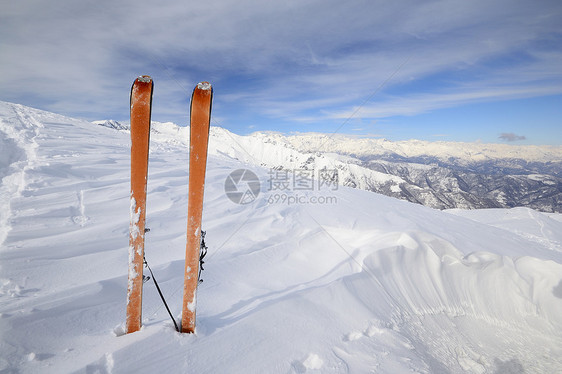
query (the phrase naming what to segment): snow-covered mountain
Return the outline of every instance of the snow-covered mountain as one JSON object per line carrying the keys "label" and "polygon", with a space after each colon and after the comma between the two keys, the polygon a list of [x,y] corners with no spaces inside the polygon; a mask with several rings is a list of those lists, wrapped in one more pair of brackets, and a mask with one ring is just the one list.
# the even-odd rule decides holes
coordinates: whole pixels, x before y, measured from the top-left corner
{"label": "snow-covered mountain", "polygon": [[305,133],[288,136],[284,136],[278,133],[266,132],[259,132],[251,135],[276,142],[290,144],[295,148],[304,152],[328,151],[343,154],[353,155],[360,159],[372,158],[376,156],[383,157],[410,159],[430,157],[437,160],[446,161],[455,160],[459,163],[468,164],[497,159],[523,159],[528,161],[547,162],[553,161],[562,162],[560,147],[550,146],[529,146],[498,144],[447,142],[440,141],[432,142],[418,140],[400,141],[394,142],[382,139],[351,137],[337,134]]}
{"label": "snow-covered mountain", "polygon": [[[212,373],[554,373],[562,370],[562,215],[541,213],[528,208],[442,211],[361,190],[330,184],[308,186],[310,174],[291,175],[270,165],[300,168],[311,156],[327,170],[343,164],[353,171],[360,167],[341,155],[326,156],[298,151],[293,147],[255,141],[255,137],[240,137],[214,127],[209,158],[203,222],[209,249],[198,293],[197,335],[177,334],[151,280],[143,286],[143,330],[123,336],[126,298],[129,215],[129,137],[128,132],[0,101],[0,373],[128,373],[133,372]],[[176,318],[180,314],[184,264],[187,197],[188,153],[186,129],[166,124],[154,124],[149,162],[146,257]],[[232,171],[246,168],[256,172],[262,187],[255,201],[242,205],[229,200],[224,184]],[[373,179],[382,184],[397,177],[371,170]]]}
{"label": "snow-covered mountain", "polygon": [[[383,194],[438,209],[455,208],[471,209],[480,208],[502,208],[524,206],[546,212],[562,212],[562,146],[517,146],[501,144],[494,144],[411,141],[392,142],[382,139],[365,139],[323,134],[306,134],[287,136],[274,133],[254,133],[249,138],[294,149],[306,155],[306,162],[299,165],[287,164],[289,168],[299,167],[320,169],[325,167],[338,169],[340,184]],[[269,166],[273,166],[271,162],[266,162]]]}
{"label": "snow-covered mountain", "polygon": [[328,149],[332,152],[353,156],[356,163],[364,167],[402,178],[406,182],[399,185],[400,192],[373,189],[373,191],[440,209],[451,208],[461,208],[468,209],[525,206],[547,212],[562,212],[562,146],[520,146],[501,144],[464,143],[454,142],[429,142],[416,140],[397,142],[390,142],[383,139],[359,139],[336,135],[332,136],[317,134],[304,134],[285,138],[299,151],[317,152]]}
{"label": "snow-covered mountain", "polygon": [[[304,134],[288,136],[270,132],[260,132],[245,136],[238,136],[224,129],[214,127],[212,133],[213,150],[217,154],[224,154],[250,164],[260,165],[276,170],[287,170],[291,172],[306,170],[315,171],[316,177],[323,170],[341,185],[379,193],[438,209],[459,208],[466,209],[528,207],[545,212],[562,212],[562,146],[521,146],[494,144],[412,141],[392,142],[382,139],[365,139],[323,134]],[[174,142],[188,142],[187,129],[168,123],[156,125],[155,131],[171,136]],[[98,123],[111,128],[126,129],[126,126],[112,121]]]}

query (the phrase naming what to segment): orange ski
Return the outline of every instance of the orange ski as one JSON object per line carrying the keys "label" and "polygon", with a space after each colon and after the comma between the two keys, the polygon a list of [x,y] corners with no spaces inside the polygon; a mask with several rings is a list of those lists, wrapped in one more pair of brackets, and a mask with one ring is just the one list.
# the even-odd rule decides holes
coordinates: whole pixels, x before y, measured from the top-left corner
{"label": "orange ski", "polygon": [[129,254],[126,320],[126,333],[131,333],[141,329],[144,245],[146,208],[146,197],[150,128],[153,82],[151,76],[141,76],[136,79],[132,86],[130,100],[131,163],[130,225]]}
{"label": "orange ski", "polygon": [[197,84],[193,92],[191,103],[190,126],[190,150],[189,173],[188,212],[186,254],[181,328],[182,332],[195,333],[196,303],[196,291],[199,280],[199,269],[201,238],[201,227],[205,178],[212,98],[213,93],[211,85],[207,82]]}

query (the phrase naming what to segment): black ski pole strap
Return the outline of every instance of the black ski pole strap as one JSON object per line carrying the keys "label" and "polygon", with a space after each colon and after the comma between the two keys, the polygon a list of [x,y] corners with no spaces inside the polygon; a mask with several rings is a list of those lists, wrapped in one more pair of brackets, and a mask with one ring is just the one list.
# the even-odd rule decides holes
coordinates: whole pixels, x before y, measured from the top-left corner
{"label": "black ski pole strap", "polygon": [[206,231],[201,231],[200,255],[199,260],[199,269],[198,280],[200,284],[204,281],[201,278],[201,273],[203,269],[204,271],[203,264],[205,263],[203,260],[207,253],[208,248],[205,243],[205,239]]}
{"label": "black ski pole strap", "polygon": [[150,272],[152,279],[163,302],[169,315],[173,322],[176,330],[178,332],[180,332],[180,330],[175,319],[174,318],[167,304],[159,286],[157,282],[151,269],[146,260],[146,258],[144,258],[144,263]]}

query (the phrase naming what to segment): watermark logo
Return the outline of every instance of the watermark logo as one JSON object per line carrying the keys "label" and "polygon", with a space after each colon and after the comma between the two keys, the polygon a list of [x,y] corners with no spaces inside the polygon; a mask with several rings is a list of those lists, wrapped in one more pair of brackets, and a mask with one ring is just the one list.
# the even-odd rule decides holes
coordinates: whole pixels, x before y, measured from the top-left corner
{"label": "watermark logo", "polygon": [[329,190],[334,191],[338,189],[338,184],[339,178],[337,169],[322,169],[317,171],[314,169],[294,169],[290,170],[282,169],[271,169],[269,172],[269,180],[268,178],[269,187],[268,191],[314,191]]}
{"label": "watermark logo", "polygon": [[[264,197],[269,204],[285,204],[289,205],[300,204],[337,204],[337,197],[328,193],[338,190],[339,182],[338,169],[325,169],[318,170],[301,168],[289,170],[280,168],[273,168],[269,170],[268,187],[269,196]],[[225,193],[232,202],[243,205],[253,203],[260,193],[261,184],[256,174],[249,169],[237,169],[228,175],[225,181]]]}
{"label": "watermark logo", "polygon": [[250,170],[246,169],[237,169],[229,174],[225,181],[224,189],[227,196],[231,201],[237,204],[249,204],[256,200],[260,192],[260,182],[256,174]]}
{"label": "watermark logo", "polygon": [[277,204],[296,205],[294,204],[303,205],[314,205],[314,204],[318,205],[337,204],[337,196],[324,196],[322,195],[318,196],[312,195],[312,196],[295,193],[296,194],[278,193],[272,193],[267,199],[268,204]]}

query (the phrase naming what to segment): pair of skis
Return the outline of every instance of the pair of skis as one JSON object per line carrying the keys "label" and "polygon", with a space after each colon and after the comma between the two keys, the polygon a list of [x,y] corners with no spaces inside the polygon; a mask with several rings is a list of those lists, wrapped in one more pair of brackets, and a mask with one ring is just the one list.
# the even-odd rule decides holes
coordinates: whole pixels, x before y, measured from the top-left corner
{"label": "pair of skis", "polygon": [[[148,162],[153,84],[151,76],[141,76],[134,81],[131,91],[130,103],[131,161],[130,229],[126,329],[126,333],[131,333],[141,329],[144,248]],[[195,333],[196,290],[199,280],[199,263],[201,236],[201,226],[204,190],[212,97],[212,86],[207,82],[201,82],[195,88],[192,95],[190,113],[190,149],[187,236],[182,312],[181,332]]]}

